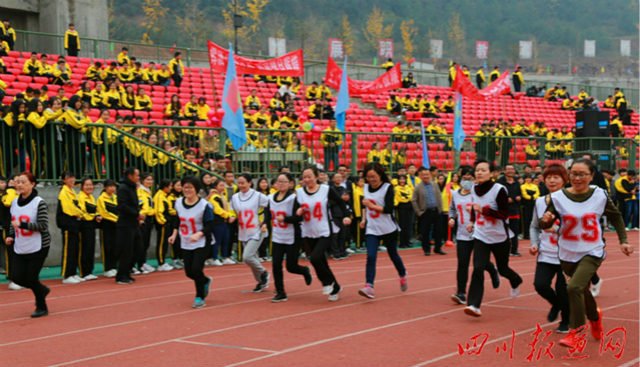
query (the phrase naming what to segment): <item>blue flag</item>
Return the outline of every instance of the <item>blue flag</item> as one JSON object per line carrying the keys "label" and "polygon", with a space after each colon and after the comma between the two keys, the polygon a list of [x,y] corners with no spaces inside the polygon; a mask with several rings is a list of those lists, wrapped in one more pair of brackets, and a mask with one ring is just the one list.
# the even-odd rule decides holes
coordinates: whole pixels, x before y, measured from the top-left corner
{"label": "blue flag", "polygon": [[232,45],[230,43],[229,48],[229,55],[225,81],[224,86],[222,100],[222,107],[224,111],[224,115],[221,126],[225,129],[234,149],[239,150],[247,141],[245,124],[243,114],[242,105],[239,92],[237,75],[234,61]]}
{"label": "blue flag", "polygon": [[430,168],[430,163],[428,153],[428,147],[425,130],[424,125],[422,122],[420,122],[422,139],[422,149],[423,161],[422,165],[426,168]]}
{"label": "blue flag", "polygon": [[453,139],[453,146],[455,151],[460,151],[466,135],[463,129],[462,122],[462,106],[463,108],[462,95],[458,92],[456,92],[455,99],[454,116]]}
{"label": "blue flag", "polygon": [[336,127],[343,132],[345,132],[346,126],[346,113],[349,108],[349,90],[347,72],[347,57],[345,56],[340,85],[338,94],[337,99],[336,109],[335,111]]}

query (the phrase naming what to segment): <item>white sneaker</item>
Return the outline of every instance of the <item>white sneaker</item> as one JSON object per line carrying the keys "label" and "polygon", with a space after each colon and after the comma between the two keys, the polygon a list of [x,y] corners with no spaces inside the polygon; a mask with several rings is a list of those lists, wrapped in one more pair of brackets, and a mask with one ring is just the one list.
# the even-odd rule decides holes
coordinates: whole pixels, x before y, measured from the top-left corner
{"label": "white sneaker", "polygon": [[213,261],[212,264],[214,266],[223,266],[223,263],[218,259],[217,259]]}
{"label": "white sneaker", "polygon": [[78,275],[74,275],[73,277],[80,282],[84,282],[86,280],[84,279]]}
{"label": "white sneaker", "polygon": [[111,269],[107,271],[103,274],[106,278],[112,278],[116,276],[117,274],[117,270],[115,269]]}
{"label": "white sneaker", "polygon": [[213,266],[214,264],[214,260],[212,259],[207,259],[204,264],[206,265],[204,266]]}
{"label": "white sneaker", "polygon": [[157,270],[162,272],[169,271],[173,270],[174,268],[174,267],[167,263],[164,263],[164,264],[158,267]]}
{"label": "white sneaker", "polygon": [[70,276],[70,277],[63,279],[62,283],[65,284],[79,284],[81,281],[76,278],[78,277],[74,276]]}
{"label": "white sneaker", "polygon": [[468,305],[464,310],[465,314],[476,317],[480,317],[482,314],[480,309],[474,306]]}
{"label": "white sneaker", "polygon": [[347,248],[346,251],[348,254],[353,254],[356,252],[350,248]]}
{"label": "white sneaker", "polygon": [[604,279],[600,278],[599,282],[590,286],[590,291],[591,293],[594,298],[598,296],[600,292],[601,286],[603,282],[603,280]]}
{"label": "white sneaker", "polygon": [[323,286],[322,289],[322,294],[325,295],[329,295],[333,290],[334,284],[332,283],[331,285]]}
{"label": "white sneaker", "polygon": [[25,288],[13,282],[10,282],[8,285],[8,289],[11,290],[20,290]]}
{"label": "white sneaker", "polygon": [[230,258],[225,258],[222,262],[223,265],[233,265],[237,264],[237,262]]}
{"label": "white sneaker", "polygon": [[178,270],[184,268],[184,265],[183,260],[179,259],[175,259],[173,262],[173,268],[178,269]]}
{"label": "white sneaker", "polygon": [[87,275],[83,278],[85,281],[95,280],[99,278],[98,277],[92,274],[89,274]]}
{"label": "white sneaker", "polygon": [[135,267],[133,267],[131,271],[131,273],[135,275],[139,275],[143,273],[138,269]]}
{"label": "white sneaker", "polygon": [[156,270],[155,268],[151,266],[146,263],[142,265],[142,273],[144,274],[148,274],[154,272]]}
{"label": "white sneaker", "polygon": [[516,287],[518,288],[511,288],[510,291],[510,296],[513,298],[515,298],[519,296],[520,294],[520,286]]}
{"label": "white sneaker", "polygon": [[386,246],[381,245],[380,247],[379,245],[378,251],[384,252],[388,251],[387,250]]}

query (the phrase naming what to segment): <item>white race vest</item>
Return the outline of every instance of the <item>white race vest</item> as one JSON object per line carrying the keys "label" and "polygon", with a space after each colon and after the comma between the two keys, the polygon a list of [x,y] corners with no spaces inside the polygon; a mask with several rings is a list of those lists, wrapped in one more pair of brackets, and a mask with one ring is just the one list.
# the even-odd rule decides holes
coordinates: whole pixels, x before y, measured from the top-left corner
{"label": "white race vest", "polygon": [[[37,252],[42,248],[42,237],[40,232],[23,229],[18,229],[15,231],[14,248],[15,254],[29,254]],[[11,220],[21,222],[32,223],[37,221],[38,211],[38,205],[43,199],[37,196],[24,206],[19,206],[17,199],[13,201],[10,208]]]}
{"label": "white race vest", "polygon": [[[206,240],[204,235],[197,242],[191,242],[190,236],[200,231],[204,231],[204,221],[203,223],[205,209],[210,205],[206,200],[200,199],[192,207],[187,208],[184,203],[184,196],[175,201],[175,209],[180,220],[178,231],[180,238],[180,245],[182,249],[188,250],[192,250],[206,246]],[[215,239],[212,239],[212,244],[215,243]]]}
{"label": "white race vest", "polygon": [[460,194],[460,190],[452,191],[452,205],[454,205],[457,213],[457,221],[456,240],[467,241],[473,241],[472,233],[467,230],[467,226],[471,221],[471,214],[469,211],[473,202],[471,193],[464,195]]}
{"label": "white race vest", "polygon": [[[556,232],[551,232],[540,230],[539,238],[540,242],[538,246],[538,262],[542,262],[546,263],[559,265],[560,264],[558,252],[558,236]],[[540,197],[536,199],[534,211],[533,215],[537,216],[538,219],[542,218],[548,206],[545,200],[546,197]]]}
{"label": "white race vest", "polygon": [[303,188],[297,189],[296,194],[297,200],[301,207],[306,210],[303,216],[303,220],[301,223],[301,233],[303,238],[315,238],[328,237],[333,233],[338,233],[338,228],[330,220],[328,209],[328,196],[330,188],[328,185],[319,185],[318,191],[310,195]]}
{"label": "white race vest", "polygon": [[602,238],[602,230],[600,225],[600,221],[605,209],[608,199],[606,193],[600,188],[596,188],[590,198],[583,202],[575,202],[568,198],[563,189],[551,194],[551,198],[555,208],[560,217],[560,225],[558,243],[560,260],[570,262],[577,262],[585,256],[589,255],[600,258],[605,258],[604,242]]}
{"label": "white race vest", "polygon": [[[380,236],[388,234],[398,230],[398,226],[394,220],[392,215],[366,209],[366,227],[365,234]],[[364,198],[372,201],[377,205],[384,207],[385,203],[385,197],[391,185],[388,183],[383,183],[381,187],[377,191],[373,192],[369,192],[370,186],[365,183],[364,190]]]}
{"label": "white race vest", "polygon": [[[476,212],[476,218],[473,235],[474,238],[488,244],[493,244],[502,243],[514,236],[510,229],[508,229],[508,220],[502,220],[492,217],[487,217]],[[498,183],[494,183],[493,187],[483,196],[478,196],[473,189],[472,192],[472,199],[475,204],[479,204],[481,208],[488,208],[498,211],[497,200],[496,202],[498,194],[501,189],[506,191],[506,188]]]}
{"label": "white race vest", "polygon": [[253,239],[259,239],[261,235],[260,229],[259,210],[262,207],[267,207],[269,203],[268,197],[250,188],[246,193],[239,192],[233,195],[231,201],[231,207],[237,216],[238,224],[238,239],[243,242]]}
{"label": "white race vest", "polygon": [[275,193],[269,196],[270,202],[269,204],[271,212],[272,222],[272,240],[274,243],[290,245],[294,244],[295,240],[295,228],[293,224],[284,222],[279,222],[276,218],[281,215],[285,217],[292,216],[293,214],[293,209],[296,199],[296,195],[292,194],[283,199],[282,201],[278,202],[274,199],[279,193]]}

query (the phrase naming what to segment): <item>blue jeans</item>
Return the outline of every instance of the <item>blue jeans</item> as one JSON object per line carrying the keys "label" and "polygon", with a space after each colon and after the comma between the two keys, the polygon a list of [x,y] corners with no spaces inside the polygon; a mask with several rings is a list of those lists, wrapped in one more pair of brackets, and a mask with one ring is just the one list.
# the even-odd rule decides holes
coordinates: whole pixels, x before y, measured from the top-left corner
{"label": "blue jeans", "polygon": [[624,207],[624,220],[626,228],[632,228],[637,227],[638,219],[638,204],[637,200],[626,200]]}
{"label": "blue jeans", "polygon": [[382,236],[370,235],[365,236],[367,251],[366,274],[366,283],[373,286],[376,272],[377,251],[381,241],[382,240],[387,249],[387,252],[397,271],[399,276],[402,277],[406,276],[406,270],[402,260],[398,253],[397,246],[397,239],[398,231],[393,232]]}
{"label": "blue jeans", "polygon": [[219,255],[220,249],[222,249],[222,257],[229,257],[230,255],[229,231],[226,223],[221,223],[213,225],[212,233],[215,241],[212,247],[212,254],[211,258],[215,260],[218,259]]}

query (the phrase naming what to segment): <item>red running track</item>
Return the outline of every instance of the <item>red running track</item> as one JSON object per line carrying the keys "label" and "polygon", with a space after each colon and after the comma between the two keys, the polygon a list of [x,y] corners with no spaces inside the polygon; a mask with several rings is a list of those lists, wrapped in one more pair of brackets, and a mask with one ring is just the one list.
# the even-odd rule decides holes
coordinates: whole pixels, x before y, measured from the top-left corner
{"label": "red running track", "polygon": [[[520,366],[639,366],[639,265],[637,252],[630,257],[624,256],[615,245],[609,245],[607,258],[599,272],[604,281],[598,304],[603,309],[605,330],[612,332],[601,345],[587,334],[585,348],[571,355],[556,343],[562,336],[550,333],[556,325],[545,322],[549,305],[535,293],[532,285],[536,259],[528,254],[520,258],[511,258],[511,265],[525,280],[519,298],[510,299],[508,283],[504,278],[500,288],[494,291],[487,282],[481,318],[471,318],[448,299],[455,289],[455,256],[453,248],[447,256],[424,257],[419,249],[400,252],[409,272],[409,291],[401,294],[396,272],[385,253],[380,253],[376,283],[376,300],[367,300],[357,295],[357,289],[363,285],[365,256],[360,254],[331,265],[343,289],[340,300],[332,304],[322,295],[318,281],[307,287],[301,277],[284,273],[289,302],[271,304],[272,292],[257,294],[248,292],[255,284],[245,265],[206,268],[206,272],[215,279],[205,309],[191,309],[194,292],[192,282],[179,271],[139,276],[134,286],[115,285],[112,279],[102,279],[77,285],[63,285],[58,281],[47,282],[52,289],[49,299],[50,316],[32,321],[28,316],[34,307],[30,291],[0,291],[0,366],[304,366]],[[638,248],[638,232],[629,232],[631,242]],[[538,344],[533,344],[537,323],[541,327]],[[609,243],[617,243],[613,234],[607,233]],[[521,247],[524,251],[528,243],[522,240]]]}

